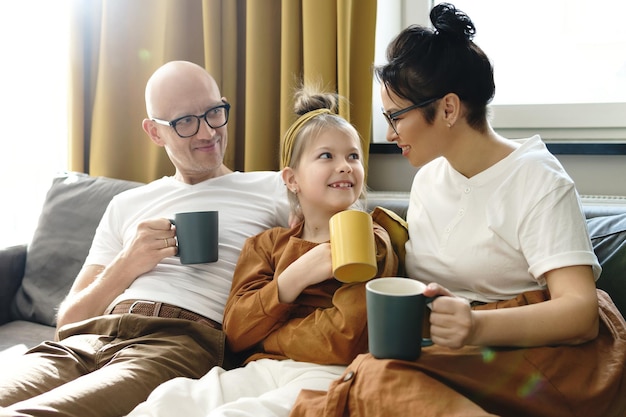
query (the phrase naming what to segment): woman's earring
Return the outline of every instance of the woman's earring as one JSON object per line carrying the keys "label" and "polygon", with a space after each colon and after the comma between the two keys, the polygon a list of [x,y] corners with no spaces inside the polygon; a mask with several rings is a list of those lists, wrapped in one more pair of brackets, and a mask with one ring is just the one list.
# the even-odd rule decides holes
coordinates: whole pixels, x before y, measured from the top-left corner
{"label": "woman's earring", "polygon": [[448,122],[447,125],[448,128],[451,128],[452,127],[451,123]]}

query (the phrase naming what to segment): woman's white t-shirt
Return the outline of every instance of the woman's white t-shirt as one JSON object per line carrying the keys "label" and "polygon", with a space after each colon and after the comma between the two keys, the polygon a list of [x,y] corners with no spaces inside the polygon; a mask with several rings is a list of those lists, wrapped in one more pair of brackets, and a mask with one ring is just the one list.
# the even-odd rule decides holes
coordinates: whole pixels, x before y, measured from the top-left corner
{"label": "woman's white t-shirt", "polygon": [[485,302],[509,299],[523,292],[546,287],[544,273],[557,268],[575,265],[592,265],[596,280],[601,270],[590,241],[583,212],[573,181],[537,135],[529,139],[519,140],[520,146],[505,158],[486,170],[470,178],[466,178],[452,167],[445,158],[439,158],[421,168],[415,176],[411,191],[407,220],[409,225],[409,240],[406,245],[406,266],[408,275],[426,283],[437,282],[458,295],[473,300]]}

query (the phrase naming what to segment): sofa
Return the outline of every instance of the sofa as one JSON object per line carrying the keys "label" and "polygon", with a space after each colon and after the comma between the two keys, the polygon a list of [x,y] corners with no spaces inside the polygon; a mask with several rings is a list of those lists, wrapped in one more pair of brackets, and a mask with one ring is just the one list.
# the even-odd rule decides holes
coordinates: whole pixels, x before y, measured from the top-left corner
{"label": "sofa", "polygon": [[[0,361],[7,360],[44,340],[53,339],[56,309],[68,292],[86,257],[97,226],[110,199],[119,192],[139,186],[141,183],[103,177],[96,177],[81,173],[70,172],[60,174],[54,178],[43,205],[38,224],[31,243],[0,249]],[[610,294],[623,316],[626,316],[626,199],[583,199],[583,207],[594,249],[603,267],[603,272],[596,285]],[[370,192],[368,199],[369,209],[379,206],[395,213],[396,221],[401,222],[405,218],[408,205],[408,193]]]}

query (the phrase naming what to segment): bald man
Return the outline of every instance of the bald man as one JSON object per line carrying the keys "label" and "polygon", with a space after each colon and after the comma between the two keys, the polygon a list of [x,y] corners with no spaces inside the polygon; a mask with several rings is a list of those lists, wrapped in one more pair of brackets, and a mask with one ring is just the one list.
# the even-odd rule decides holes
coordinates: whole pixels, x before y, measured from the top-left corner
{"label": "bald man", "polygon": [[[120,416],[126,414],[159,384],[175,377],[199,378],[215,365],[224,366],[224,334],[221,328],[224,306],[230,290],[233,271],[245,239],[271,227],[288,225],[289,208],[285,187],[278,172],[233,172],[222,163],[228,139],[227,126],[230,104],[221,95],[215,80],[200,66],[186,61],[172,61],[160,67],[148,81],[145,92],[147,117],[141,124],[151,141],[165,150],[176,170],[174,175],[122,193],[112,199],[98,227],[89,254],[68,295],[59,308],[56,341],[46,342],[28,352],[8,370],[1,370],[0,379],[0,415]],[[215,263],[183,265],[177,257],[175,230],[168,219],[178,212],[219,210],[219,259]]]}

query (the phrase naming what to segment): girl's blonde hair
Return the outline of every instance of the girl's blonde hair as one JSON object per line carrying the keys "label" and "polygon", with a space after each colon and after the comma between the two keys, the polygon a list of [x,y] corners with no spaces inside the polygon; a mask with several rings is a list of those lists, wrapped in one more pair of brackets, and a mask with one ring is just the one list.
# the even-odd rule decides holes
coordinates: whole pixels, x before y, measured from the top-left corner
{"label": "girl's blonde hair", "polygon": [[[336,93],[320,92],[313,88],[302,87],[296,92],[294,102],[294,111],[299,117],[292,125],[285,135],[281,144],[281,158],[282,168],[289,167],[297,170],[307,143],[316,138],[323,132],[332,129],[338,130],[356,138],[362,166],[363,164],[363,153],[360,135],[354,126],[345,119],[337,114],[339,106],[339,97]],[[288,197],[292,212],[297,215],[300,211],[298,198],[296,194],[288,190]],[[365,205],[365,186],[364,184],[359,199],[355,204],[355,208],[362,209]],[[327,111],[319,111],[323,109]]]}

